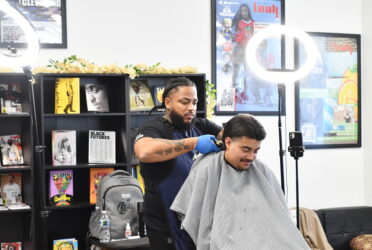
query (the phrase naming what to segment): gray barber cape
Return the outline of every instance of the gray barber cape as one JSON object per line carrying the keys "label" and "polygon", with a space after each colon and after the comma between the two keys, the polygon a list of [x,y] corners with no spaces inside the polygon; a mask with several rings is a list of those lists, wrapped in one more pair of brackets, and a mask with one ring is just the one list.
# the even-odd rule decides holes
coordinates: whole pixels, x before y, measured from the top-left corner
{"label": "gray barber cape", "polygon": [[209,249],[234,250],[295,250],[310,249],[291,219],[282,191],[272,171],[258,160],[254,161],[247,170],[237,170],[227,163],[224,158],[224,151],[199,157],[195,162],[189,175],[175,199],[171,207],[181,218],[183,227],[191,237],[199,250]]}

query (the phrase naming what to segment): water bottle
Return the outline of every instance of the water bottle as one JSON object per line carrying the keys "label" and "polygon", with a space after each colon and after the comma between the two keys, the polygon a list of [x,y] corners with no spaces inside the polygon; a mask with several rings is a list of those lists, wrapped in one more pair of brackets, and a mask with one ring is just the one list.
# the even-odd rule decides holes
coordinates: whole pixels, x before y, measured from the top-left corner
{"label": "water bottle", "polygon": [[104,211],[104,209],[101,213],[101,217],[99,221],[101,230],[100,237],[100,242],[110,242],[110,220],[108,216],[107,211]]}
{"label": "water bottle", "polygon": [[132,234],[130,226],[130,223],[126,223],[125,236],[125,238],[129,238]]}

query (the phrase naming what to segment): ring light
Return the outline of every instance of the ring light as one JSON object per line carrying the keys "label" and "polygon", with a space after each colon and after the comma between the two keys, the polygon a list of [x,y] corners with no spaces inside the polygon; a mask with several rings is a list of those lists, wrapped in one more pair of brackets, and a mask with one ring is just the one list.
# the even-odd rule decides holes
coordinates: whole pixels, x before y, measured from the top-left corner
{"label": "ring light", "polygon": [[27,40],[28,45],[27,49],[23,55],[19,56],[15,55],[16,56],[8,56],[0,52],[0,63],[7,66],[20,67],[30,65],[36,60],[39,52],[39,40],[37,35],[32,26],[29,22],[22,14],[12,7],[9,3],[4,0],[0,0],[0,10],[5,14],[13,19],[16,24],[20,26],[26,37],[26,42]]}
{"label": "ring light", "polygon": [[[294,82],[306,76],[314,67],[316,65],[318,52],[315,44],[313,40],[307,33],[295,28],[281,25],[276,26],[271,26],[260,31],[254,34],[250,40],[247,45],[246,53],[247,63],[249,68],[259,77],[267,81],[272,82],[279,82],[281,83]],[[279,35],[286,35],[291,36],[298,39],[303,45],[307,56],[306,60],[302,66],[298,69],[294,71],[289,72],[283,71],[270,71],[263,68],[257,60],[256,52],[261,42],[271,37]]]}

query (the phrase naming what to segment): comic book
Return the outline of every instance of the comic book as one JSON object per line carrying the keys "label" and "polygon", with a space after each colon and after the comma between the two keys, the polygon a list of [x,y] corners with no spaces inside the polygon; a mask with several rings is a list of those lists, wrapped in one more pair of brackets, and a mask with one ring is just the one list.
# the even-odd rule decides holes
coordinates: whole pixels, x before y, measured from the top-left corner
{"label": "comic book", "polygon": [[0,113],[22,113],[21,94],[21,83],[19,82],[15,82],[11,83],[6,83],[0,84],[0,103],[1,111]]}
{"label": "comic book", "polygon": [[130,111],[146,111],[150,110],[154,107],[154,103],[152,97],[149,86],[148,85],[147,80],[133,80],[131,81],[130,82]]}
{"label": "comic book", "polygon": [[1,196],[3,200],[3,204],[5,205],[18,204],[22,203],[22,174],[20,173],[5,173],[0,175],[1,191]]}
{"label": "comic book", "polygon": [[21,143],[21,139],[20,135],[15,134],[13,135],[6,135],[0,136],[0,144],[2,160],[2,165],[19,165],[24,163],[22,148]]}
{"label": "comic book", "polygon": [[50,133],[52,133],[52,166],[67,166],[76,165],[77,160],[76,159],[76,130],[54,130]]}
{"label": "comic book", "polygon": [[78,241],[74,238],[69,238],[67,239],[63,239],[53,240],[53,250],[67,249],[72,250],[78,250]]}
{"label": "comic book", "polygon": [[85,85],[85,91],[86,97],[87,109],[88,111],[103,112],[109,112],[109,105],[107,93],[106,86],[99,84],[89,83]]}
{"label": "comic book", "polygon": [[57,78],[55,84],[55,114],[80,114],[80,79],[75,77],[76,78]]}
{"label": "comic book", "polygon": [[98,185],[102,178],[108,174],[114,171],[114,168],[91,168],[90,171],[90,204],[96,204],[96,200],[97,190]]}
{"label": "comic book", "polygon": [[73,200],[73,170],[58,170],[54,171],[50,171],[49,192],[49,200],[51,205],[58,206],[66,206],[71,204]]}
{"label": "comic book", "polygon": [[1,250],[22,250],[22,242],[4,242],[2,243],[1,244]]}
{"label": "comic book", "polygon": [[105,163],[112,164],[116,163],[116,131],[107,131],[89,130],[89,146],[88,163]]}

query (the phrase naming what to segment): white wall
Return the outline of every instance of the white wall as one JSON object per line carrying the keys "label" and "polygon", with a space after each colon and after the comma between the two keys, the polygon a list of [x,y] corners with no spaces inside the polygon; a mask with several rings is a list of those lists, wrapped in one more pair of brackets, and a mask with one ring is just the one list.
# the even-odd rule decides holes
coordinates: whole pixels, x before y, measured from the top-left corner
{"label": "white wall", "polygon": [[362,111],[363,119],[362,124],[364,129],[363,132],[363,137],[364,141],[363,145],[364,153],[364,191],[365,201],[367,205],[372,205],[372,159],[372,154],[370,153],[372,149],[372,132],[371,127],[372,119],[371,115],[372,105],[372,100],[371,96],[372,90],[372,85],[370,84],[372,80],[372,73],[370,69],[370,65],[372,65],[372,50],[371,46],[372,42],[372,29],[371,25],[372,21],[372,17],[370,14],[370,10],[372,10],[372,1],[368,0],[362,0],[362,66],[364,66],[362,70],[362,80],[363,84],[362,93],[362,105],[363,113]]}
{"label": "white wall", "polygon": [[[128,1],[108,0],[104,1],[92,0],[71,1],[67,2],[68,34],[68,49],[54,49],[42,50],[38,65],[46,65],[50,57],[59,60],[69,55],[74,54],[99,64],[117,63],[122,65],[140,63],[152,64],[158,62],[168,67],[191,65],[197,67],[200,72],[205,72],[210,80],[211,69],[210,26],[210,0],[164,0],[152,1],[144,0]],[[299,162],[300,171],[300,205],[310,208],[318,208],[340,206],[365,205],[365,200],[372,204],[372,198],[366,199],[367,193],[371,197],[371,186],[363,176],[367,173],[370,179],[372,171],[362,164],[372,157],[363,152],[363,148],[337,149],[307,150]],[[362,1],[372,9],[370,0],[312,0],[286,0],[286,24],[308,31],[351,33],[361,33],[362,29],[361,17]],[[268,131],[268,138],[263,142],[260,158],[269,163],[279,178],[278,138],[277,117],[258,117]],[[287,89],[287,117],[282,119],[284,123],[283,136],[286,140],[289,132],[294,130],[294,88],[290,85]],[[290,206],[295,205],[295,197],[294,160],[288,156],[288,172],[289,202]],[[366,94],[364,94],[363,107],[363,133],[367,134],[367,109]],[[227,121],[228,117],[216,117],[217,122]],[[368,138],[364,136],[363,145],[367,145]],[[370,14],[364,9],[365,17]]]}

